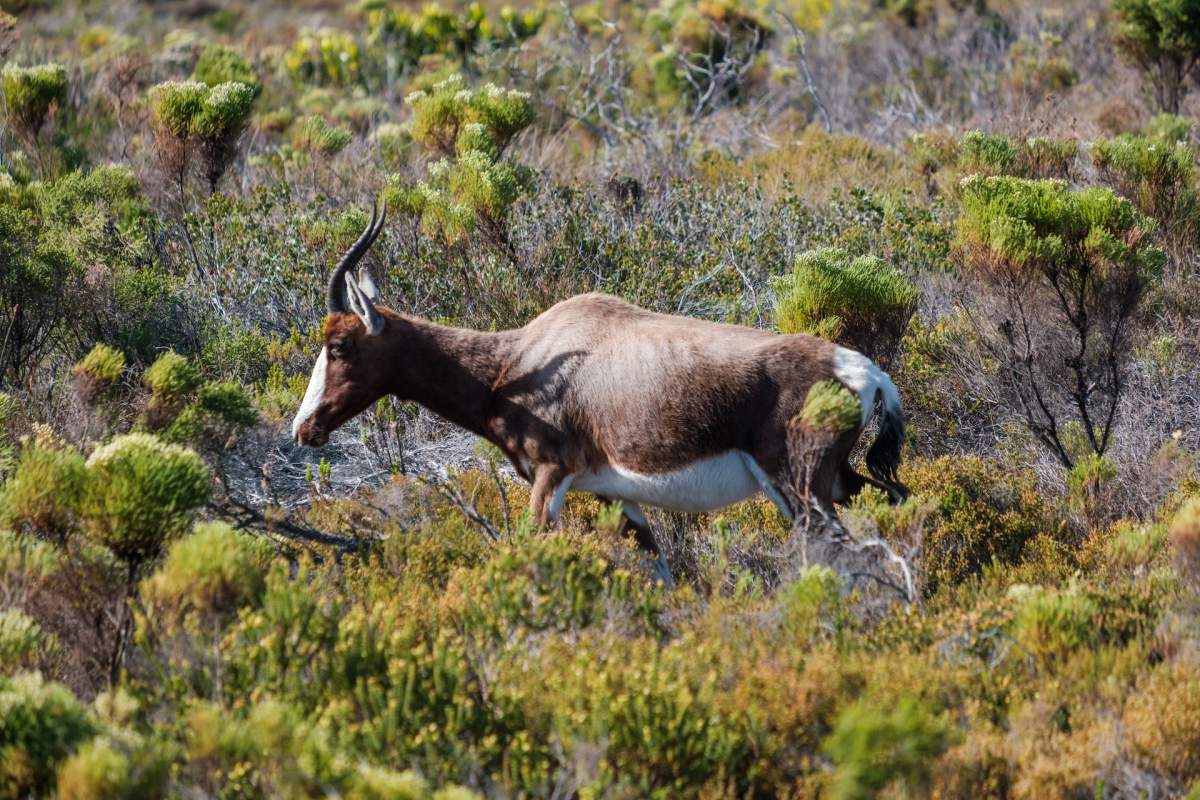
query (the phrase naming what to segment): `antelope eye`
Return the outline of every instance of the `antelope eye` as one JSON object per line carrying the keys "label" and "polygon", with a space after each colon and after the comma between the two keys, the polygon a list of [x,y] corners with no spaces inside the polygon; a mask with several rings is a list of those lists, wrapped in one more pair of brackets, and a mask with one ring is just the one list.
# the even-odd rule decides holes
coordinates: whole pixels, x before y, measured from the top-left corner
{"label": "antelope eye", "polygon": [[329,343],[328,347],[329,355],[331,358],[335,359],[343,357],[347,351],[347,345],[345,341],[341,340],[336,340]]}

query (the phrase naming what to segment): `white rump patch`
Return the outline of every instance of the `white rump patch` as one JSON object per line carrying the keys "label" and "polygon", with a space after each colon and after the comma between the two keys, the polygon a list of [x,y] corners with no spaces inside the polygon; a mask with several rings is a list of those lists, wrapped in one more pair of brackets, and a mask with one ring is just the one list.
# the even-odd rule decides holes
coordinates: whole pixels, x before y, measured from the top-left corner
{"label": "white rump patch", "polygon": [[833,359],[834,375],[846,386],[856,392],[860,401],[862,416],[861,425],[865,426],[873,414],[877,393],[883,393],[885,407],[895,414],[899,414],[900,402],[898,391],[888,375],[866,356],[856,351],[847,348],[837,347]]}
{"label": "white rump patch", "polygon": [[300,429],[303,425],[316,411],[322,401],[325,389],[327,362],[326,348],[322,348],[315,365],[301,405],[292,425],[292,434],[294,439],[298,438]]}
{"label": "white rump patch", "polygon": [[761,489],[759,480],[747,466],[748,455],[740,451],[731,451],[669,472],[642,474],[614,465],[598,470],[578,473],[574,479],[572,488],[622,500],[628,503],[640,503],[664,509],[693,513],[712,511],[751,497]]}

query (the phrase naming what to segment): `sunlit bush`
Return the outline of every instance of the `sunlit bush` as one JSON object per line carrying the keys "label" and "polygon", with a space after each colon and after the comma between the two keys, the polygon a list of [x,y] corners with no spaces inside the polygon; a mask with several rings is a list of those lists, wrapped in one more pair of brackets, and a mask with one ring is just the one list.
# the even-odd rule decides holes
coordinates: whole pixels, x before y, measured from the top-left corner
{"label": "sunlit bush", "polygon": [[347,147],[353,139],[353,134],[347,128],[331,125],[322,116],[310,116],[298,121],[294,129],[293,144],[298,148],[329,157],[334,155]]}
{"label": "sunlit bush", "polygon": [[3,68],[2,79],[4,96],[9,118],[16,128],[31,137],[36,137],[51,111],[64,103],[67,97],[68,86],[66,68],[60,64],[48,64],[26,67],[22,67],[10,62]]}
{"label": "sunlit bush", "polygon": [[0,492],[0,524],[31,531],[45,537],[61,541],[76,527],[79,508],[87,477],[83,457],[74,449],[46,447],[30,444],[23,448],[14,472]]}
{"label": "sunlit bush", "polygon": [[194,532],[172,543],[162,565],[143,585],[142,593],[146,603],[156,617],[177,625],[193,615],[204,619],[221,618],[258,599],[264,590],[264,566],[270,555],[264,542],[219,523],[199,525]]}
{"label": "sunlit bush", "polygon": [[1070,176],[1078,149],[1078,143],[1073,139],[1054,139],[1035,137],[1019,140],[1002,135],[971,131],[961,138],[958,148],[958,162],[961,172],[989,175],[1007,175],[1025,178],[1066,178]]}
{"label": "sunlit bush", "polygon": [[204,175],[212,192],[236,155],[237,142],[249,123],[257,90],[255,86],[235,81],[228,81],[210,87],[199,81],[161,83],[152,88],[148,96],[153,113],[159,127],[159,158],[168,174],[180,185],[186,179],[192,148],[197,151],[203,162]]}
{"label": "sunlit bush", "polygon": [[1073,584],[1063,590],[1038,586],[1017,585],[1010,589],[1009,596],[1014,603],[1013,632],[1018,641],[1031,652],[1045,659],[1063,659],[1079,648],[1095,643],[1099,634],[1095,624],[1100,608],[1096,601],[1078,586]]}
{"label": "sunlit bush", "polygon": [[879,258],[871,256],[853,257],[836,247],[805,252],[797,259],[792,272],[777,279],[773,286],[777,296],[775,308],[776,323],[782,333],[804,333],[833,340],[864,353],[886,365],[893,356],[919,300],[919,293],[904,275]]}
{"label": "sunlit bush", "polygon": [[934,500],[936,504],[924,528],[923,568],[927,592],[931,594],[958,585],[993,565],[1014,565],[1021,562],[1027,546],[1041,534],[1057,539],[1066,538],[1063,523],[1057,520],[1046,505],[1032,474],[1006,471],[1000,464],[976,457],[953,456],[926,461],[912,461],[902,468],[901,477],[914,494]]}
{"label": "sunlit bush", "polygon": [[359,45],[349,33],[331,28],[302,31],[286,56],[286,66],[293,79],[299,82],[323,85],[350,86],[360,81],[362,65]]}
{"label": "sunlit bush", "polygon": [[0,676],[0,796],[13,800],[33,796],[44,796],[53,788],[56,766],[96,733],[97,728],[86,709],[66,688],[57,683],[45,682],[39,673],[23,673],[10,677]]}
{"label": "sunlit bush", "polygon": [[1152,670],[1130,696],[1123,718],[1135,756],[1156,770],[1171,776],[1183,787],[1200,773],[1200,754],[1194,744],[1200,737],[1200,672],[1190,663],[1161,664]]}
{"label": "sunlit bush", "polygon": [[90,403],[95,401],[118,381],[125,369],[126,361],[123,353],[102,343],[97,343],[83,360],[77,363],[73,369],[77,390],[84,401]]}
{"label": "sunlit bush", "polygon": [[86,744],[59,769],[57,784],[57,797],[63,800],[153,800],[164,796],[169,780],[174,751],[168,742],[150,740],[131,733],[125,733],[118,735],[97,737]]}
{"label": "sunlit bush", "polygon": [[196,508],[206,502],[210,493],[210,474],[203,461],[193,452],[177,446],[165,444],[149,434],[129,434],[117,438],[93,452],[87,462],[87,474],[81,507],[89,534],[126,562],[135,564],[157,555],[168,537],[185,528]]}
{"label": "sunlit bush", "polygon": [[1141,212],[1156,220],[1164,234],[1174,243],[1193,242],[1198,230],[1196,216],[1200,211],[1200,195],[1197,191],[1193,151],[1185,139],[1168,141],[1140,136],[1123,135],[1114,138],[1098,140],[1093,144],[1092,157],[1104,179],[1119,193],[1133,202]]}
{"label": "sunlit bush", "polygon": [[[1147,289],[1160,273],[1165,255],[1151,243],[1154,225],[1128,202],[1107,189],[1071,189],[1062,181],[973,176],[962,182],[962,207],[955,245],[965,273],[979,281],[995,297],[978,330],[989,342],[989,357],[1001,360],[1002,386],[1016,407],[1022,410],[1026,427],[1068,468],[1074,463],[1060,432],[1069,420],[1083,426],[1089,450],[1103,455],[1110,444],[1126,366],[1131,354],[1130,321]],[[1089,388],[1082,397],[1071,397],[1065,388],[1081,385]]]}

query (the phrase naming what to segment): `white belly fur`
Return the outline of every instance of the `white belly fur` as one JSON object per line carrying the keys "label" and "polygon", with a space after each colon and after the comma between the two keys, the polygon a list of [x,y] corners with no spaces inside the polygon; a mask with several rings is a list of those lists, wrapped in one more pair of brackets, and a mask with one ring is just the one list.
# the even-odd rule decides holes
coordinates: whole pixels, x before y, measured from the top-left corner
{"label": "white belly fur", "polygon": [[694,513],[715,510],[750,497],[762,489],[759,481],[747,463],[752,457],[741,451],[731,451],[673,471],[651,474],[642,474],[614,465],[595,471],[581,472],[574,476],[571,490],[590,492],[608,497],[665,509]]}

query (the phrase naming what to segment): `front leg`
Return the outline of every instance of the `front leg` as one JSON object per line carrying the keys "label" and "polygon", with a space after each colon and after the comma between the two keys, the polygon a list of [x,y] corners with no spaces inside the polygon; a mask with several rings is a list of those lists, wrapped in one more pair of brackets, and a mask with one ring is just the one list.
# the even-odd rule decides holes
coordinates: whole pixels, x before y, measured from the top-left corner
{"label": "front leg", "polygon": [[542,464],[534,467],[534,475],[530,498],[530,511],[541,529],[545,529],[557,522],[573,477],[563,466],[555,464]]}

